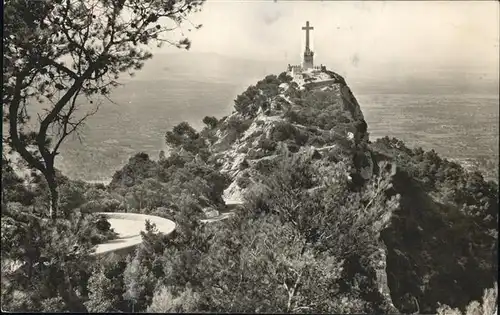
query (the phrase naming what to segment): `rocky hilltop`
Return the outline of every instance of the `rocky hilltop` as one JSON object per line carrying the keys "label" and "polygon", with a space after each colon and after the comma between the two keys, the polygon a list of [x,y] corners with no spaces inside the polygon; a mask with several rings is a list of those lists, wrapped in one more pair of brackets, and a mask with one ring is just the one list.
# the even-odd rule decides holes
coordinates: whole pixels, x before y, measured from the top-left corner
{"label": "rocky hilltop", "polygon": [[[199,133],[184,123],[167,132],[166,139],[176,157],[191,157],[200,163],[213,167],[226,177],[222,199],[231,204],[242,203],[243,207],[237,211],[275,211],[269,208],[284,206],[273,202],[254,201],[268,185],[269,177],[274,178],[283,160],[292,159],[300,161],[316,172],[309,184],[304,177],[291,180],[301,184],[294,188],[298,196],[314,199],[314,193],[327,186],[332,179],[345,178],[349,191],[362,192],[374,196],[381,191],[384,199],[375,224],[380,228],[377,250],[373,251],[370,262],[350,261],[349,273],[363,273],[376,289],[368,299],[385,300],[386,311],[407,312],[433,313],[442,304],[463,309],[471,300],[481,300],[484,289],[493,287],[496,279],[496,257],[498,204],[496,183],[484,181],[481,174],[467,172],[460,165],[441,158],[433,151],[425,152],[421,148],[410,149],[397,139],[386,138],[370,142],[369,131],[359,104],[343,78],[330,70],[309,70],[299,74],[284,72],[278,76],[269,75],[239,95],[235,101],[235,112],[221,119],[205,117],[206,128]],[[223,201],[216,198],[211,207],[224,211]],[[374,199],[367,198],[365,210]],[[331,221],[332,230],[338,224]]]}
{"label": "rocky hilltop", "polygon": [[242,201],[244,188],[251,182],[255,174],[265,174],[282,155],[291,155],[296,154],[308,157],[324,167],[331,166],[341,161],[349,165],[354,162],[353,175],[366,179],[372,176],[374,166],[372,157],[368,151],[364,154],[353,156],[349,154],[353,147],[366,145],[368,141],[367,126],[359,105],[342,77],[331,71],[310,71],[295,75],[291,72],[283,73],[280,77],[269,76],[254,86],[249,87],[235,102],[236,111],[231,115],[221,120],[214,129],[216,142],[209,144],[211,154],[216,164],[221,165],[221,172],[228,174],[233,181],[224,193],[225,200]]}

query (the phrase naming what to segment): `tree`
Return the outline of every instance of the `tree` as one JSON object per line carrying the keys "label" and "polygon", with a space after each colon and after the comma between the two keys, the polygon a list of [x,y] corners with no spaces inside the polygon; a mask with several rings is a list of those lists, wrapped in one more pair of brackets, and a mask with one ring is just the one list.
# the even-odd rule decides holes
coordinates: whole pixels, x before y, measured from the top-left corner
{"label": "tree", "polygon": [[288,83],[292,81],[293,79],[294,78],[286,73],[288,72],[282,72],[278,77],[279,80],[284,83]]}
{"label": "tree", "polygon": [[128,311],[127,304],[122,295],[125,293],[124,272],[127,267],[127,262],[125,258],[118,256],[111,256],[102,258],[89,280],[88,288],[89,290],[89,300],[85,303],[90,312],[107,312]]}
{"label": "tree", "polygon": [[[64,303],[64,309],[73,312],[88,312],[77,291],[83,292],[81,288],[85,286],[85,273],[93,262],[93,258],[90,254],[93,246],[86,238],[95,231],[95,224],[85,216],[71,222],[61,219],[54,222],[38,217],[29,211],[30,209],[19,204],[10,203],[2,210],[2,262],[9,261],[18,263],[20,267],[2,271],[2,278],[5,277],[12,284],[10,293],[2,294],[2,299],[9,300],[8,296],[20,292],[26,295],[19,311],[36,311],[41,309],[40,303],[51,302],[47,300],[61,298]],[[2,307],[7,308],[13,307],[4,300]]]}
{"label": "tree", "polygon": [[165,137],[165,142],[171,149],[176,148],[181,149],[194,155],[198,155],[204,160],[206,160],[210,154],[209,153],[207,143],[208,139],[198,132],[186,122],[182,122],[177,125],[173,127],[172,131],[167,131]]}
{"label": "tree", "polygon": [[[132,75],[133,71],[140,70],[146,60],[152,57],[147,45],[154,42],[159,46],[165,43],[188,49],[191,43],[185,38],[177,41],[167,38],[171,31],[178,28],[186,21],[189,14],[200,9],[204,0],[162,0],[154,1],[132,0],[49,0],[41,1],[19,0],[5,0],[4,5],[4,24],[3,93],[4,119],[8,122],[9,132],[4,141],[24,159],[30,167],[42,173],[49,187],[51,198],[50,216],[56,220],[58,213],[58,188],[54,164],[61,145],[69,135],[76,134],[87,118],[98,110],[99,103],[86,113],[82,112],[82,97],[87,98],[87,103],[93,104],[100,96],[107,97],[112,89],[119,84],[117,80],[125,73]],[[45,111],[37,111],[31,104],[35,101],[50,103]],[[33,116],[38,118],[35,130],[27,129],[28,123],[34,123]]]}
{"label": "tree", "polygon": [[208,128],[212,129],[216,127],[218,122],[217,118],[216,118],[212,116],[205,116],[202,121]]}
{"label": "tree", "polygon": [[147,308],[147,312],[156,313],[165,313],[163,312],[171,313],[192,312],[196,311],[199,295],[195,292],[188,288],[187,290],[183,292],[178,296],[173,296],[168,287],[162,286],[154,293],[151,305]]}
{"label": "tree", "polygon": [[255,86],[249,86],[245,92],[237,96],[236,100],[234,100],[234,104],[235,110],[245,116],[252,116],[256,114],[260,105],[264,102],[264,97],[260,94],[260,90]]}

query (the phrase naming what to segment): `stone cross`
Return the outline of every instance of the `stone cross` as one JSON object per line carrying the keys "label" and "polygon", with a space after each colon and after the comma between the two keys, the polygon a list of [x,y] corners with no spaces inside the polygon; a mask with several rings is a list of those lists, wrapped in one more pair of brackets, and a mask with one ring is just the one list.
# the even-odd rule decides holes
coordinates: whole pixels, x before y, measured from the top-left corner
{"label": "stone cross", "polygon": [[306,31],[306,51],[308,51],[310,50],[309,45],[309,30],[313,30],[314,28],[309,25],[309,21],[307,21],[305,27],[301,27],[303,28],[301,29]]}

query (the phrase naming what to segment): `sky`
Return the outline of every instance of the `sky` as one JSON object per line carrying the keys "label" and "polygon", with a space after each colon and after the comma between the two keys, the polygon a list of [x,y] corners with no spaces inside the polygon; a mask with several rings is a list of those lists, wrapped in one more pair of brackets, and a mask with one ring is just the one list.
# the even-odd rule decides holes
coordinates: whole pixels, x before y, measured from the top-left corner
{"label": "sky", "polygon": [[[389,65],[417,69],[438,67],[464,68],[485,67],[498,70],[499,58],[499,3],[494,1],[336,1],[207,0],[201,12],[193,14],[190,19],[194,24],[203,23],[202,29],[184,33],[192,40],[192,52],[208,52],[249,59],[263,59],[282,60],[288,63],[300,63],[305,40],[305,32],[300,29],[308,19],[314,28],[311,34],[312,47],[315,53],[315,62],[329,64],[348,64],[352,67],[377,68]],[[162,48],[162,52],[172,51],[172,48]]]}

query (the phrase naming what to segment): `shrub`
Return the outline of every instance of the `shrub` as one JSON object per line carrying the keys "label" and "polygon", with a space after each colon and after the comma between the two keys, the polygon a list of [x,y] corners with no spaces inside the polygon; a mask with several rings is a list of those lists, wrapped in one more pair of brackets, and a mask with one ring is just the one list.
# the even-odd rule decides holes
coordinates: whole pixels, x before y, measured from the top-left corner
{"label": "shrub", "polygon": [[88,282],[89,296],[89,301],[85,302],[90,312],[111,312],[117,310],[128,311],[127,303],[123,299],[123,293],[125,292],[123,274],[127,265],[125,259],[117,256],[112,256],[108,257],[104,257],[97,265]]}
{"label": "shrub", "polygon": [[309,138],[308,134],[299,129],[294,126],[289,122],[277,122],[272,128],[270,138],[274,141],[283,141],[290,140],[294,141],[297,145],[302,146],[306,144]]}
{"label": "shrub", "polygon": [[247,88],[247,90],[240,95],[238,95],[235,101],[235,110],[242,115],[250,117],[254,117],[258,111],[261,106],[267,101],[275,97],[279,94],[279,86],[282,82],[274,75],[268,75],[262,80],[258,82],[256,86],[251,86]]}
{"label": "shrub", "polygon": [[237,185],[241,188],[244,189],[248,187],[251,183],[252,182],[248,177],[240,176],[242,177],[238,177],[237,181]]}
{"label": "shrub", "polygon": [[190,312],[194,312],[197,310],[200,297],[196,292],[194,292],[189,288],[184,291],[178,296],[174,296],[169,288],[165,286],[161,286],[161,287],[157,289],[153,296],[151,304],[147,309],[147,312],[156,313],[171,313]]}
{"label": "shrub", "polygon": [[290,95],[293,102],[297,105],[295,109],[287,112],[285,116],[290,122],[310,126],[315,126],[325,130],[329,130],[336,127],[355,129],[355,124],[351,113],[343,109],[336,93],[329,91],[322,91],[313,90],[309,91],[302,91],[299,94],[297,99]]}
{"label": "shrub", "polygon": [[267,97],[268,98],[272,98],[278,95],[279,93],[279,86],[282,82],[274,75],[268,75],[262,80],[257,83],[256,87],[260,89],[262,91],[263,95]]}
{"label": "shrub", "polygon": [[320,136],[316,136],[314,135],[308,138],[307,144],[312,146],[319,147],[320,147],[326,144],[326,142],[324,138]]}
{"label": "shrub", "polygon": [[292,153],[297,153],[299,151],[300,147],[297,145],[293,143],[288,143],[287,146],[288,150]]}
{"label": "shrub", "polygon": [[[36,311],[42,309],[50,310],[54,307],[61,307],[57,300],[61,292],[65,292],[63,310],[74,311],[76,307],[82,311],[85,307],[81,300],[86,288],[87,276],[95,260],[91,255],[92,242],[92,236],[97,235],[107,236],[98,231],[92,215],[74,213],[69,219],[63,218],[53,221],[35,216],[33,207],[25,207],[20,204],[8,204],[2,205],[2,240],[1,244],[2,252],[2,265],[7,261],[19,262],[22,267],[15,270],[2,269],[2,309],[12,310],[10,303],[15,301],[19,290],[24,296],[22,305],[14,305],[14,310],[20,306],[20,311]],[[14,285],[10,290],[5,291],[4,280]],[[72,300],[68,301],[68,295],[72,296]]]}
{"label": "shrub", "polygon": [[250,166],[247,160],[248,159],[245,159],[240,163],[239,168],[241,170],[247,169]]}
{"label": "shrub", "polygon": [[256,163],[255,168],[258,171],[262,174],[268,174],[272,173],[273,169],[277,164],[276,159],[263,159],[261,160],[260,160]]}
{"label": "shrub", "polygon": [[294,78],[286,73],[288,72],[282,72],[278,77],[279,81],[283,83],[288,83],[292,81],[293,79]]}
{"label": "shrub", "polygon": [[180,147],[189,152],[206,156],[207,152],[207,146],[204,138],[193,128],[186,122],[182,122],[174,127],[172,131],[168,131],[165,136],[166,144],[172,147]]}
{"label": "shrub", "polygon": [[264,98],[261,94],[260,90],[256,86],[251,86],[242,94],[237,96],[236,100],[234,101],[235,105],[235,110],[245,116],[253,117],[257,112],[261,104],[264,100]]}
{"label": "shrub", "polygon": [[205,116],[202,121],[208,128],[212,129],[216,127],[218,123],[218,119],[212,116]]}
{"label": "shrub", "polygon": [[497,303],[498,297],[498,288],[496,282],[494,287],[490,289],[485,289],[484,292],[481,303],[477,301],[471,301],[467,307],[466,306],[465,312],[461,312],[458,308],[453,309],[447,305],[441,305],[437,310],[437,315],[477,315],[496,314],[498,307]]}
{"label": "shrub", "polygon": [[301,124],[302,125],[307,123],[307,119],[304,118],[298,111],[294,110],[290,110],[285,113],[284,118],[288,120],[291,123]]}
{"label": "shrub", "polygon": [[275,151],[277,144],[275,141],[265,138],[261,138],[259,141],[258,146],[258,148],[260,148],[267,151]]}
{"label": "shrub", "polygon": [[228,119],[227,123],[227,127],[226,127],[222,130],[226,130],[234,132],[238,135],[239,135],[245,132],[249,128],[252,123],[252,119],[242,119],[236,116],[232,116]]}
{"label": "shrub", "polygon": [[134,156],[130,158],[128,162],[122,169],[117,171],[113,176],[112,180],[110,184],[110,188],[114,188],[118,186],[123,186],[130,187],[137,183],[141,182],[145,179],[155,177],[157,173],[157,162],[150,160],[148,155],[144,153],[139,153]]}
{"label": "shrub", "polygon": [[[331,305],[325,309],[314,307],[308,311],[345,312],[375,312],[380,313],[385,301],[377,292],[374,279],[362,278],[348,261],[352,260],[370,262],[379,245],[379,234],[387,225],[392,213],[398,206],[397,197],[389,199],[384,192],[389,188],[389,176],[385,174],[369,183],[365,189],[359,192],[351,192],[348,185],[347,170],[340,165],[331,170],[328,177],[323,180],[323,174],[311,165],[297,158],[283,159],[278,166],[273,166],[271,173],[257,178],[262,182],[263,187],[254,186],[246,196],[247,209],[255,211],[255,216],[260,217],[265,213],[279,217],[276,227],[291,224],[306,244],[302,251],[314,253],[310,261],[320,261],[322,252],[332,259],[345,259],[341,276],[349,285],[344,287],[349,293],[349,298],[343,303]],[[364,299],[365,294],[375,294],[374,299],[368,302]],[[362,281],[360,286],[353,285],[357,281]],[[314,291],[318,294],[324,294],[326,291]],[[311,193],[307,190],[315,187]],[[371,268],[365,265],[361,268]],[[352,302],[352,308],[347,307]]]}
{"label": "shrub", "polygon": [[270,136],[271,140],[276,141],[284,141],[288,139],[292,139],[296,136],[295,135],[297,132],[296,128],[290,123],[284,122],[278,122],[278,123],[274,125]]}

